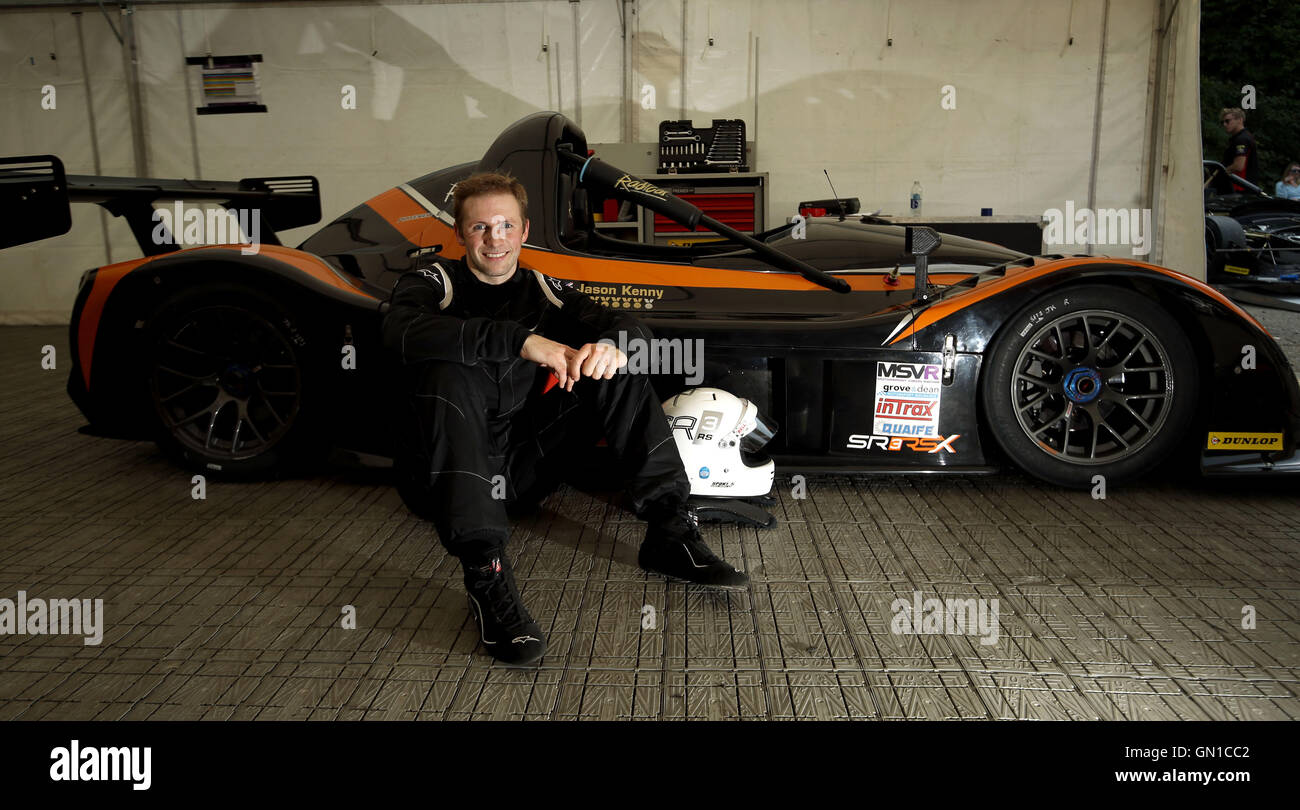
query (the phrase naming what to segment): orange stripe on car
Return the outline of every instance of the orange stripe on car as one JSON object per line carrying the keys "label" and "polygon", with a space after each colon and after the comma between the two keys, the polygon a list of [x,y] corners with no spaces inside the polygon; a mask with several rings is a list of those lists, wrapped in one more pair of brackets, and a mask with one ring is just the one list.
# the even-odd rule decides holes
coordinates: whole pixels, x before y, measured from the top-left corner
{"label": "orange stripe on car", "polygon": [[[326,262],[313,254],[282,246],[259,244],[259,254],[275,259],[332,286],[371,300],[377,300],[373,296],[359,288]],[[234,245],[213,246],[219,249],[237,251],[248,246]]]}
{"label": "orange stripe on car", "polygon": [[1178,272],[1147,263],[1109,259],[1102,257],[1081,257],[1060,260],[1040,259],[1031,267],[1019,266],[1008,269],[1002,278],[987,282],[946,299],[922,311],[889,345],[910,338],[916,333],[980,301],[1008,290],[1022,283],[1036,279],[1051,273],[1077,266],[1104,264],[1114,264],[1116,269],[1139,268],[1153,271],[1178,280],[1198,290],[1266,333],[1264,327],[1252,316],[1221,293],[1204,283]]}
{"label": "orange stripe on car", "polygon": [[[830,291],[793,273],[732,270],[611,258],[588,257],[537,249],[525,245],[521,253],[521,264],[558,278],[574,281],[711,288]],[[1268,334],[1262,324],[1218,291],[1191,277],[1156,265],[1097,257],[1080,257],[1058,260],[1037,258],[1033,267],[1017,266],[1008,269],[1001,279],[987,282],[926,309],[914,322],[890,343],[895,343],[948,316],[981,300],[1048,273],[1074,266],[1109,262],[1125,267],[1139,267],[1154,271],[1189,284]],[[440,220],[431,217],[413,221],[427,223],[414,245],[427,246],[442,243],[441,255],[454,260],[464,256],[464,248],[456,243],[454,230]],[[913,276],[900,276],[897,284],[886,284],[884,273],[838,275],[855,291],[912,290]],[[971,274],[931,274],[930,279],[939,285],[955,283]],[[369,203],[376,210],[375,201],[398,195],[405,201],[415,202],[399,189],[392,189]],[[402,229],[396,216],[384,216],[393,226]]]}
{"label": "orange stripe on car", "polygon": [[[571,281],[704,288],[831,292],[825,288],[794,273],[738,270],[589,258],[524,249],[521,262],[524,266],[537,269],[548,275]],[[900,276],[896,285],[885,283],[886,272],[875,273],[834,275],[848,283],[853,291],[907,291],[913,288],[912,276]],[[937,274],[930,277],[937,283],[953,283],[972,274]]]}
{"label": "orange stripe on car", "polygon": [[[83,309],[78,329],[79,360],[86,387],[89,391],[95,340],[106,302],[116,284],[129,273],[150,262],[188,252],[220,250],[239,252],[248,245],[232,244],[230,245],[200,246],[150,257],[146,257],[99,268]],[[317,256],[284,246],[259,244],[257,255],[263,255],[292,267],[332,286],[371,301],[378,299],[351,283],[337,271]]]}
{"label": "orange stripe on car", "polygon": [[[529,249],[522,250],[521,263],[551,276],[572,281],[705,288],[832,292],[821,286],[794,273],[738,270],[577,256]],[[838,275],[856,291],[910,290],[912,286],[912,277],[900,276],[898,285],[886,285],[884,272],[880,273]],[[944,274],[933,278],[954,282],[971,274]]]}
{"label": "orange stripe on car", "polygon": [[[613,258],[600,258],[536,249],[525,244],[521,252],[520,264],[525,268],[536,269],[549,276],[570,281],[706,288],[783,290],[788,291],[831,291],[794,273],[734,270]],[[439,255],[454,260],[464,257],[464,247],[456,243],[454,229],[435,218],[428,225],[422,241],[414,243],[423,246],[442,244]],[[885,284],[885,272],[838,275],[855,291],[901,291],[913,289],[912,276],[900,276],[896,285]],[[954,283],[971,273],[932,274],[935,283]],[[388,223],[397,226],[390,218]]]}
{"label": "orange stripe on car", "polygon": [[422,246],[430,243],[429,235],[436,230],[431,226],[436,225],[450,234],[452,230],[438,219],[421,204],[399,188],[393,188],[367,201],[366,204],[414,245]]}
{"label": "orange stripe on car", "polygon": [[78,327],[78,356],[86,389],[89,390],[93,352],[98,329],[104,306],[113,288],[129,272],[150,261],[154,257],[146,257],[99,268],[92,283],[92,287],[84,305]]}

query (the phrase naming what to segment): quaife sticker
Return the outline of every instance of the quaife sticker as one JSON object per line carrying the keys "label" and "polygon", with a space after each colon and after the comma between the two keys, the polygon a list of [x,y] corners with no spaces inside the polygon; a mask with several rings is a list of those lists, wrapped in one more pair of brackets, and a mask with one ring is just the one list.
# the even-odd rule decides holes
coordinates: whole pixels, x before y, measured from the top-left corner
{"label": "quaife sticker", "polygon": [[1213,450],[1283,450],[1283,433],[1225,432],[1209,432],[1207,442],[1206,449]]}
{"label": "quaife sticker", "polygon": [[941,382],[941,365],[901,363],[877,361],[873,428],[872,433],[877,436],[923,437],[930,438],[938,437]]}

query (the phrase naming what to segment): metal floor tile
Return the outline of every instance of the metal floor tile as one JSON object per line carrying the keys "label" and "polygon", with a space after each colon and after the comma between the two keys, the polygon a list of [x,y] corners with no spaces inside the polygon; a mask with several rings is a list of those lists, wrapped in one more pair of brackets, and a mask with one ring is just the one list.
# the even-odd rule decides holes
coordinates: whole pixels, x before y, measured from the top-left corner
{"label": "metal floor tile", "polygon": [[[209,481],[206,501],[193,501],[189,474],[171,465],[152,445],[78,435],[82,419],[63,391],[67,373],[39,370],[39,347],[50,342],[66,357],[66,329],[11,326],[0,356],[0,597],[103,598],[106,617],[100,646],[56,635],[0,635],[0,719],[490,719],[494,720],[1107,719],[1297,719],[1300,713],[1300,507],[1286,486],[1152,483],[1112,490],[1106,500],[1052,488],[1013,473],[996,477],[810,477],[807,498],[793,498],[789,480],[778,476],[775,529],[705,526],[708,543],[749,573],[752,585],[742,592],[717,593],[648,576],[635,561],[644,526],[606,497],[563,488],[514,526],[510,549],[525,601],[548,637],[548,654],[535,669],[503,668],[482,653],[456,565],[439,546],[431,526],[409,515],[390,486],[345,470],[309,479],[246,484]],[[996,632],[899,633],[897,606],[918,599],[997,601]],[[356,629],[342,627],[345,607],[355,611]],[[1255,627],[1242,627],[1243,608],[1254,610]]]}

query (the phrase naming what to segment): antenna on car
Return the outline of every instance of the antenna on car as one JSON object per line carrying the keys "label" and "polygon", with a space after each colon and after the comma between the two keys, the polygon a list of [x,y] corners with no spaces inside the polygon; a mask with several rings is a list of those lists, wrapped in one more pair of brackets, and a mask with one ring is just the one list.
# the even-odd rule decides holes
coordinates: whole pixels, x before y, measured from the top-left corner
{"label": "antenna on car", "polygon": [[845,206],[838,196],[830,179],[828,171],[824,168],[823,171],[827,179],[838,209],[839,221],[844,221],[846,217],[845,214]]}

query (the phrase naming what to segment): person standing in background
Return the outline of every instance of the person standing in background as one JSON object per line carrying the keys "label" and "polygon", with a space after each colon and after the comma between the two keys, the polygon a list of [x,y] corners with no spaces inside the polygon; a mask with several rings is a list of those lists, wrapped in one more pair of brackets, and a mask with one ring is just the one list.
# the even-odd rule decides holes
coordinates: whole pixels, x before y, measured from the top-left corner
{"label": "person standing in background", "polygon": [[1241,177],[1253,184],[1258,185],[1258,158],[1256,141],[1251,133],[1244,127],[1244,111],[1239,108],[1225,108],[1221,111],[1220,122],[1225,128],[1228,135],[1228,142],[1221,161],[1231,174]]}

